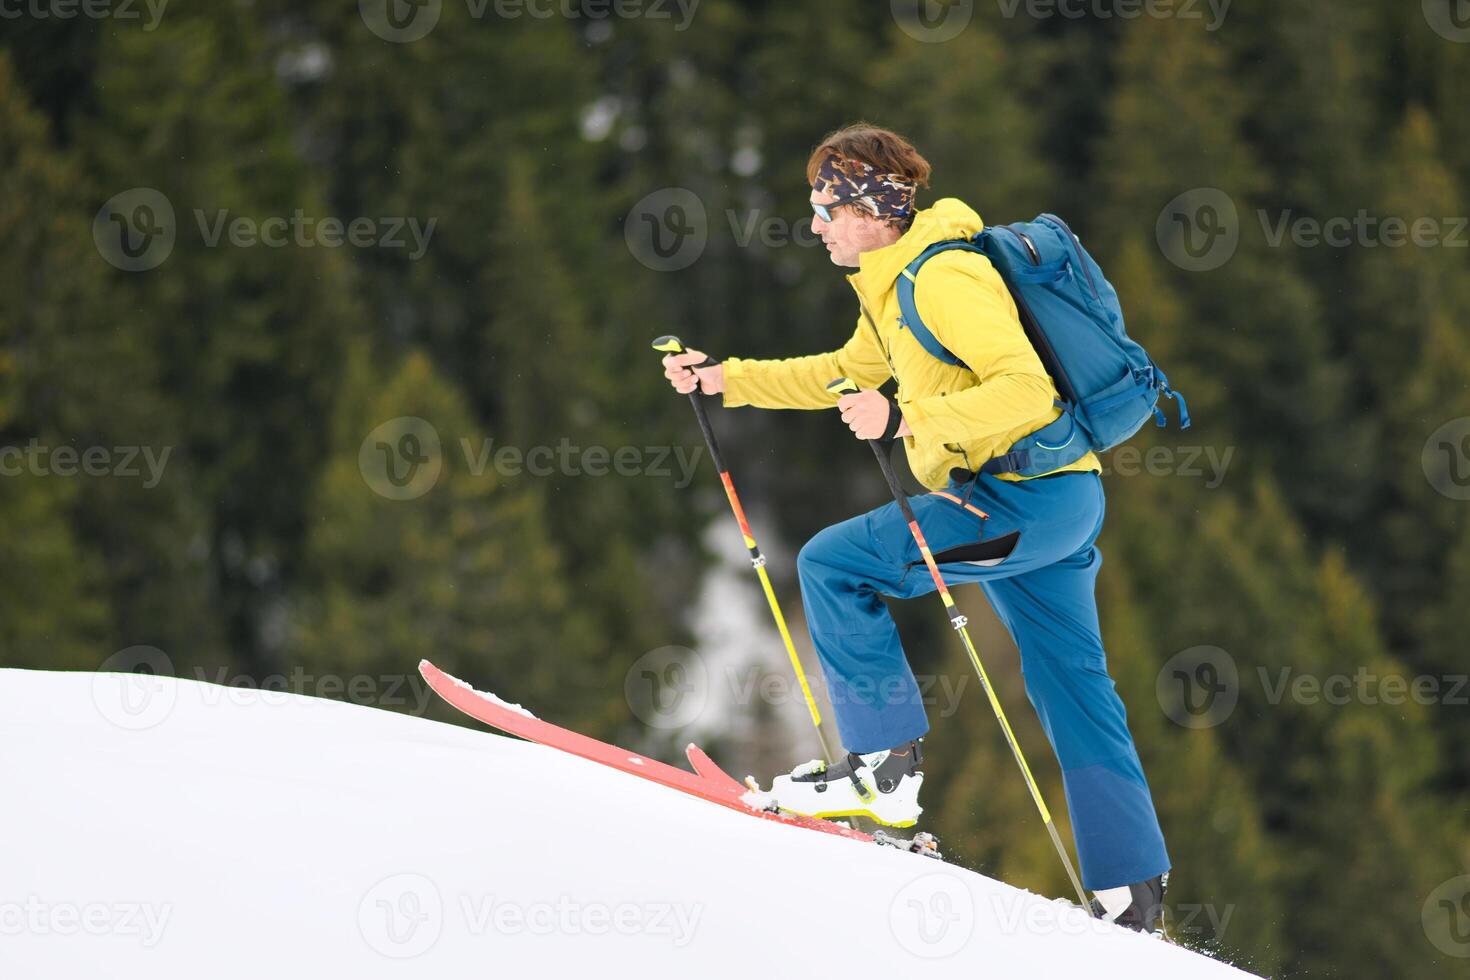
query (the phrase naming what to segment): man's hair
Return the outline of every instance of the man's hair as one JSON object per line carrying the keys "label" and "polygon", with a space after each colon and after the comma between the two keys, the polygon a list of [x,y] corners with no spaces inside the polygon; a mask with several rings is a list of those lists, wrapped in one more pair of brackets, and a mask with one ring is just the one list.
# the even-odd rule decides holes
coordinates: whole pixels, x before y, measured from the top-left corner
{"label": "man's hair", "polygon": [[889,130],[864,122],[858,122],[829,133],[812,152],[807,165],[808,184],[815,184],[821,163],[834,153],[847,158],[860,160],[873,166],[881,173],[897,174],[919,186],[927,187],[931,169],[930,164],[905,138]]}

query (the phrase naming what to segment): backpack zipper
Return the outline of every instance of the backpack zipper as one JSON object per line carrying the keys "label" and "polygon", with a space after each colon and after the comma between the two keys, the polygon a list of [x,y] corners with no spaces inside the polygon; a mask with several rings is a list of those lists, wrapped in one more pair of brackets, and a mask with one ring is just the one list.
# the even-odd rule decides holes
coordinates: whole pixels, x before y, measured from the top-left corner
{"label": "backpack zipper", "polygon": [[998,227],[1020,240],[1030,256],[1033,265],[1040,265],[1041,263],[1039,252],[1029,237],[1015,230],[1008,226],[1003,225]]}
{"label": "backpack zipper", "polygon": [[1077,264],[1081,266],[1094,298],[1101,303],[1101,298],[1087,264],[1082,255],[1081,251],[1080,240],[1063,220],[1054,214],[1046,214],[1045,218],[1053,222],[1063,230],[1068,240],[1069,245],[1077,256]]}
{"label": "backpack zipper", "polygon": [[[1024,332],[1040,356],[1043,367],[1051,378],[1061,397],[1068,404],[1076,404],[1075,390],[1044,331],[1039,327],[1020,293],[1007,281],[1006,286],[1016,306]],[[1004,230],[1016,238],[1023,244],[1032,260],[1033,266],[1039,266],[1041,262],[1039,252],[1028,236],[1006,225],[994,226]]]}

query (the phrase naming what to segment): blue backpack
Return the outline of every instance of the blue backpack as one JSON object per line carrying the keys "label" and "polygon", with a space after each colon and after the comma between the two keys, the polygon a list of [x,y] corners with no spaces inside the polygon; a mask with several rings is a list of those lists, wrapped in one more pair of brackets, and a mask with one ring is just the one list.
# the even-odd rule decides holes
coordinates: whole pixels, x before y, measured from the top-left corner
{"label": "blue backpack", "polygon": [[1090,451],[1105,451],[1129,439],[1152,414],[1161,428],[1167,421],[1157,403],[1161,395],[1178,400],[1181,428],[1191,426],[1185,399],[1170,388],[1166,377],[1141,346],[1127,335],[1116,291],[1067,225],[1053,214],[1041,214],[1035,221],[989,227],[972,238],[939,242],[928,247],[904,269],[896,283],[901,328],[907,328],[932,356],[951,365],[966,366],[940,343],[919,317],[914,297],[918,273],[929,257],[954,248],[986,255],[1006,283],[1017,306],[1023,328],[1058,388],[1060,418],[1014,444],[1008,453],[985,462],[980,472],[1036,476],[1075,462]]}

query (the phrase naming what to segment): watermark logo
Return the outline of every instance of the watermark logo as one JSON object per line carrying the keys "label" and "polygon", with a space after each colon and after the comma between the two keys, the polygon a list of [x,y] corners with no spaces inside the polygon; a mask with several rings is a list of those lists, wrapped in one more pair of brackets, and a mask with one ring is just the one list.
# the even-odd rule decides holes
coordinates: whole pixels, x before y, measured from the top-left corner
{"label": "watermark logo", "polygon": [[[1122,929],[1112,921],[1095,917],[1073,904],[1065,901],[1041,901],[1029,893],[1008,892],[989,895],[990,919],[1003,935],[1074,935],[1117,936]],[[1181,903],[1161,906],[1160,913],[1171,936],[1196,940],[1220,940],[1225,934],[1237,908],[1232,904],[1221,907],[1212,904]]]}
{"label": "watermark logo", "polygon": [[997,0],[1002,16],[1009,19],[1015,17],[1022,9],[1030,19],[1041,20],[1057,17],[1072,20],[1088,19],[1102,21],[1114,19],[1133,20],[1145,17],[1158,20],[1169,19],[1183,21],[1204,20],[1207,15],[1211,18],[1205,25],[1206,32],[1214,32],[1222,26],[1233,0]]}
{"label": "watermark logo", "polygon": [[359,13],[364,23],[371,32],[383,40],[395,43],[407,43],[419,40],[428,35],[438,24],[442,11],[442,0],[359,0]]}
{"label": "watermark logo", "polygon": [[898,944],[912,955],[924,959],[939,959],[955,955],[969,942],[975,926],[974,898],[965,884],[957,875],[945,872],[933,872],[912,880],[897,893],[890,904],[889,915],[890,929]]}
{"label": "watermark logo", "polygon": [[[396,216],[342,218],[310,215],[298,207],[290,213],[264,217],[233,214],[229,209],[193,208],[193,223],[203,247],[213,249],[226,245],[236,248],[338,248],[348,245],[358,248],[402,249],[411,262],[427,253],[438,219]],[[100,255],[113,266],[127,272],[142,272],[157,268],[170,256],[176,244],[179,230],[173,205],[163,193],[154,188],[138,187],[114,195],[99,210],[93,220],[93,238]]]}
{"label": "watermark logo", "polygon": [[367,485],[377,494],[388,499],[399,501],[415,499],[430,491],[440,479],[443,463],[443,454],[438,432],[427,420],[413,416],[401,416],[383,423],[371,431],[361,444],[358,459],[359,469]]}
{"label": "watermark logo", "polygon": [[469,478],[480,479],[491,473],[503,478],[596,477],[615,476],[672,479],[677,490],[690,485],[704,452],[703,446],[631,446],[581,445],[564,436],[556,444],[546,443],[525,447],[513,444],[498,444],[494,438],[460,437],[456,443],[459,455],[446,451],[433,424],[415,416],[402,416],[380,424],[369,433],[359,448],[359,469],[370,490],[390,500],[411,500],[425,495],[436,485],[447,466],[458,465]]}
{"label": "watermark logo", "polygon": [[[807,695],[791,668],[772,670],[760,663],[709,665],[701,654],[682,646],[664,646],[644,654],[632,663],[625,674],[624,691],[629,708],[649,727],[662,730],[679,730],[696,722],[712,702],[746,708],[755,703],[777,708],[794,707],[805,711]],[[835,685],[827,692],[831,705],[858,704],[870,709],[876,706],[921,705],[930,717],[949,718],[956,714],[973,674],[916,673],[884,676],[855,678]],[[820,675],[808,677],[814,697],[820,697]]]}
{"label": "watermark logo", "polygon": [[173,912],[173,903],[107,902],[50,902],[33,895],[22,901],[0,901],[0,936],[74,936],[79,934],[137,939],[144,949],[153,949],[161,941]]}
{"label": "watermark logo", "polygon": [[1421,463],[1426,477],[1433,488],[1447,498],[1458,500],[1470,500],[1470,415],[1448,421],[1435,430],[1426,441],[1421,454]]}
{"label": "watermark logo", "polygon": [[420,717],[425,714],[432,699],[432,692],[418,674],[342,674],[332,673],[314,674],[297,665],[288,672],[264,675],[232,674],[227,667],[210,671],[197,667],[190,672],[193,679],[200,682],[199,695],[202,704],[211,707],[227,702],[240,707],[262,706],[279,707],[303,704],[296,696],[332,699],[356,704],[403,710]]}
{"label": "watermark logo", "polygon": [[1455,958],[1470,959],[1470,875],[1461,875],[1443,882],[1430,893],[1421,909],[1421,922],[1427,938],[1440,952]]}
{"label": "watermark logo", "polygon": [[968,27],[974,15],[974,0],[890,0],[891,15],[901,30],[911,38],[922,43],[942,43],[956,37]]}
{"label": "watermark logo", "polygon": [[80,0],[0,0],[0,21],[27,17],[37,20],[70,20],[79,16],[91,20],[135,21],[146,16],[142,29],[146,34],[157,28],[170,0]]}
{"label": "watermark logo", "polygon": [[613,933],[622,936],[647,936],[668,939],[674,948],[684,948],[693,940],[704,911],[703,903],[638,902],[585,902],[568,895],[561,895],[554,901],[528,901],[498,899],[492,895],[461,895],[459,904],[466,930],[472,936],[496,935],[569,936],[601,936]]}
{"label": "watermark logo", "polygon": [[107,721],[119,728],[130,731],[146,730],[160,724],[172,713],[177,697],[177,687],[174,681],[174,664],[160,648],[144,645],[129,647],[114,653],[101,663],[92,677],[92,696],[95,707]]}
{"label": "watermark logo", "polygon": [[1181,727],[1194,729],[1211,728],[1227,720],[1235,709],[1240,693],[1239,673],[1234,658],[1222,648],[1201,644],[1179,652],[1166,661],[1156,678],[1156,696],[1164,714]]}
{"label": "watermark logo", "polygon": [[442,896],[434,882],[421,874],[401,873],[382,879],[364,894],[358,906],[358,929],[369,946],[383,956],[395,959],[407,959],[421,955],[433,947],[442,933],[444,921]]}
{"label": "watermark logo", "polygon": [[1425,19],[1436,34],[1447,40],[1458,43],[1470,43],[1470,0],[1422,0],[1422,8]]}
{"label": "watermark logo", "polygon": [[[689,28],[700,0],[464,0],[465,13],[472,21],[482,21],[493,17],[499,20],[516,20],[524,17],[541,21],[559,17],[566,20],[587,20],[598,24],[614,17],[619,19],[674,20],[677,12],[678,20],[672,29],[677,33]],[[369,30],[382,40],[394,43],[408,43],[422,39],[437,27],[442,11],[442,0],[359,0],[359,14]]]}
{"label": "watermark logo", "polygon": [[157,189],[146,187],[136,187],[121,192],[108,199],[93,218],[93,241],[104,259],[118,269],[128,272],[148,271],[161,265],[172,252],[176,237],[175,213],[170,200]]}
{"label": "watermark logo", "polygon": [[72,477],[80,474],[90,477],[110,477],[141,480],[142,488],[151,490],[159,485],[174,447],[130,446],[95,446],[79,447],[72,445],[49,446],[32,437],[24,446],[0,446],[0,476],[12,477],[24,474],[41,477]]}
{"label": "watermark logo", "polygon": [[[692,480],[705,447],[697,446],[688,452],[684,446],[628,446],[580,445],[563,436],[556,445],[541,444],[525,448],[512,444],[496,446],[493,438],[482,439],[478,446],[469,438],[460,438],[459,443],[467,471],[474,477],[482,477],[489,469],[503,477],[531,476],[541,478],[557,475],[572,477],[600,477],[612,474],[625,477],[675,478],[675,489],[684,489]],[[678,473],[670,466],[670,462],[677,464]]]}
{"label": "watermark logo", "polygon": [[[1273,212],[1263,208],[1255,210],[1264,244],[1273,250],[1289,245],[1301,249],[1322,247],[1337,248],[1470,248],[1470,216],[1379,216],[1362,209],[1351,215],[1317,216],[1300,214],[1289,208]],[[1231,259],[1237,250],[1242,232],[1239,213],[1231,196],[1216,188],[1194,188],[1173,199],[1161,211],[1156,222],[1156,238],[1163,255],[1185,271],[1203,272],[1218,269]]]}
{"label": "watermark logo", "polygon": [[437,217],[422,222],[416,217],[390,216],[375,218],[360,216],[347,221],[333,216],[315,217],[298,208],[289,215],[278,215],[259,219],[244,215],[232,216],[229,209],[217,209],[211,214],[203,209],[193,209],[195,223],[205,247],[218,248],[222,240],[236,248],[339,248],[346,245],[360,248],[405,249],[408,261],[416,261],[425,255],[437,225]]}
{"label": "watermark logo", "polygon": [[1219,268],[1232,258],[1239,244],[1240,224],[1237,209],[1230,196],[1218,188],[1203,187],[1189,190],[1179,195],[1166,204],[1156,220],[1156,239],[1163,254],[1177,266],[1187,271],[1202,272]]}
{"label": "watermark logo", "polygon": [[1296,248],[1313,248],[1325,245],[1331,248],[1400,248],[1410,244],[1419,248],[1470,248],[1470,239],[1467,235],[1470,218],[1420,216],[1412,220],[1399,216],[1379,217],[1362,208],[1353,216],[1340,215],[1321,219],[1307,215],[1298,215],[1291,209],[1286,209],[1273,216],[1264,208],[1256,212],[1266,242],[1270,248],[1280,248],[1288,239]]}
{"label": "watermark logo", "polygon": [[661,730],[676,730],[687,726],[700,717],[705,709],[710,691],[708,672],[702,657],[685,647],[671,645],[650,650],[634,661],[625,674],[624,691],[626,700],[634,714],[649,727]]}
{"label": "watermark logo", "polygon": [[693,191],[678,187],[657,190],[643,197],[630,210],[624,221],[625,244],[636,260],[649,269],[660,272],[678,271],[689,267],[701,257],[708,243],[708,216],[703,202]]}
{"label": "watermark logo", "polygon": [[1321,673],[1301,670],[1292,665],[1258,665],[1246,675],[1241,675],[1233,657],[1220,647],[1196,646],[1172,656],[1159,672],[1155,689],[1164,714],[1184,728],[1211,728],[1230,718],[1249,678],[1255,703],[1278,707],[1284,702],[1304,706],[1326,705],[1341,707],[1353,704],[1395,707],[1411,702],[1421,706],[1470,706],[1470,674],[1416,675],[1374,671],[1362,664],[1352,672]]}
{"label": "watermark logo", "polygon": [[1144,450],[1134,445],[1123,445],[1101,455],[1102,476],[1132,477],[1142,474],[1153,476],[1173,476],[1202,479],[1204,488],[1215,489],[1222,484],[1237,447],[1227,445],[1222,452],[1215,446],[1177,446],[1155,445]]}

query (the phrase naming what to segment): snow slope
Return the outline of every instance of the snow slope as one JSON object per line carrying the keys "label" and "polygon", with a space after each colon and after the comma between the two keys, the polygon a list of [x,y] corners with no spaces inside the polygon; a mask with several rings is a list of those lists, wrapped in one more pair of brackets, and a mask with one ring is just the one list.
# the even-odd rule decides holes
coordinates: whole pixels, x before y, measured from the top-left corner
{"label": "snow slope", "polygon": [[1164,977],[1181,980],[1248,976],[1186,950],[1096,923],[1079,912],[973,873],[920,857],[758,820],[539,746],[390,712],[325,700],[147,676],[0,670],[0,976],[7,980],[91,978],[322,978],[801,977]]}

